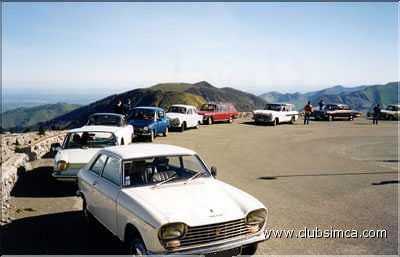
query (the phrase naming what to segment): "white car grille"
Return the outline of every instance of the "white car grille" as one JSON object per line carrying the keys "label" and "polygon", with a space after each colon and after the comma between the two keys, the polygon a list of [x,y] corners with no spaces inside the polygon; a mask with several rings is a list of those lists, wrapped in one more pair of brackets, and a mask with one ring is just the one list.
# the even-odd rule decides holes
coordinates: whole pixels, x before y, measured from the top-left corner
{"label": "white car grille", "polygon": [[258,120],[262,120],[271,121],[272,119],[272,115],[270,114],[254,114],[254,119]]}
{"label": "white car grille", "polygon": [[230,239],[248,234],[249,232],[244,219],[237,220],[221,223],[193,227],[189,227],[187,232],[185,236],[181,240],[181,247],[210,243],[222,240]]}

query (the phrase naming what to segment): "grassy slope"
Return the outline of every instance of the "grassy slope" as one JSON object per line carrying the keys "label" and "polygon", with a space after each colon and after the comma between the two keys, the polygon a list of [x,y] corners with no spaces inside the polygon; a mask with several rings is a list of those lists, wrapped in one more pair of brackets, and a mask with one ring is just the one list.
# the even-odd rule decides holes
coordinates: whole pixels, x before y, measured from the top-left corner
{"label": "grassy slope", "polygon": [[183,92],[185,91],[192,86],[192,84],[186,83],[159,83],[161,84],[157,84],[149,88],[149,89],[154,90],[160,90],[164,92],[168,91],[179,92]]}
{"label": "grassy slope", "polygon": [[58,103],[56,104],[49,104],[32,107],[28,108],[24,107],[10,110],[2,114],[1,113],[2,125],[3,128],[24,127],[30,126],[35,124],[49,120],[69,112],[79,107],[79,105],[62,103]]}

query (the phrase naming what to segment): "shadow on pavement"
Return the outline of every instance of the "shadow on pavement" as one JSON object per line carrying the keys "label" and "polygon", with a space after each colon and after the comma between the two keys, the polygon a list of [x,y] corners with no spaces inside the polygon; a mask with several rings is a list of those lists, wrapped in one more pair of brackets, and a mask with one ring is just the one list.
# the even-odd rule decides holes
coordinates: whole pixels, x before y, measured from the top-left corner
{"label": "shadow on pavement", "polygon": [[126,249],[119,239],[113,235],[100,225],[91,227],[87,224],[80,211],[72,211],[68,212],[37,216],[15,220],[12,223],[2,226],[1,230],[2,254],[97,254],[126,254]]}
{"label": "shadow on pavement", "polygon": [[271,126],[270,124],[266,123],[257,123],[253,121],[247,121],[243,122],[240,122],[240,125],[244,125],[257,126]]}
{"label": "shadow on pavement", "polygon": [[274,180],[278,178],[282,178],[299,177],[306,177],[325,176],[338,176],[357,175],[365,175],[384,174],[396,174],[399,172],[395,171],[382,171],[380,172],[357,172],[337,173],[331,173],[311,174],[298,174],[286,175],[270,176],[266,176],[260,177],[257,179],[266,180]]}
{"label": "shadow on pavement", "polygon": [[52,169],[51,167],[40,167],[26,172],[19,172],[17,182],[11,192],[11,196],[18,197],[61,197],[72,196],[76,195],[77,186],[76,183],[70,182],[59,182],[54,179],[51,175]]}
{"label": "shadow on pavement", "polygon": [[371,183],[371,185],[376,185],[374,186],[379,185],[394,184],[399,184],[399,181],[397,180],[392,180],[388,181],[380,181],[382,182]]}

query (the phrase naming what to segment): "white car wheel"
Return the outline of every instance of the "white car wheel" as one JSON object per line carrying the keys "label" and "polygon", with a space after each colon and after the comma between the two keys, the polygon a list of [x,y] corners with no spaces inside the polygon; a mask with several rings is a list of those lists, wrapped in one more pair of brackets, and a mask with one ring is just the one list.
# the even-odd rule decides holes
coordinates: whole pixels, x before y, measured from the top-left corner
{"label": "white car wheel", "polygon": [[186,130],[186,122],[183,122],[180,129],[180,132],[184,132],[182,131]]}

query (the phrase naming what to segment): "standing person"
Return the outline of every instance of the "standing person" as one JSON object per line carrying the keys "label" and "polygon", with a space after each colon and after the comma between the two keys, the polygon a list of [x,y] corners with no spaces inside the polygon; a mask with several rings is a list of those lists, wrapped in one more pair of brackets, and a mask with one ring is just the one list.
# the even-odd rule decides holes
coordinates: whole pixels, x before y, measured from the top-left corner
{"label": "standing person", "polygon": [[117,103],[114,110],[115,113],[122,114],[124,115],[125,113],[123,104],[121,99],[118,99]]}
{"label": "standing person", "polygon": [[373,124],[378,125],[378,121],[380,117],[381,109],[379,104],[377,104],[373,109]]}
{"label": "standing person", "polygon": [[321,110],[321,112],[324,106],[324,102],[322,98],[319,102],[319,110]]}
{"label": "standing person", "polygon": [[304,125],[308,125],[310,121],[310,117],[313,111],[313,108],[309,100],[308,102],[304,107]]}
{"label": "standing person", "polygon": [[131,104],[132,106],[131,100],[129,97],[126,104],[126,108],[125,109],[128,114],[130,113],[131,109]]}

